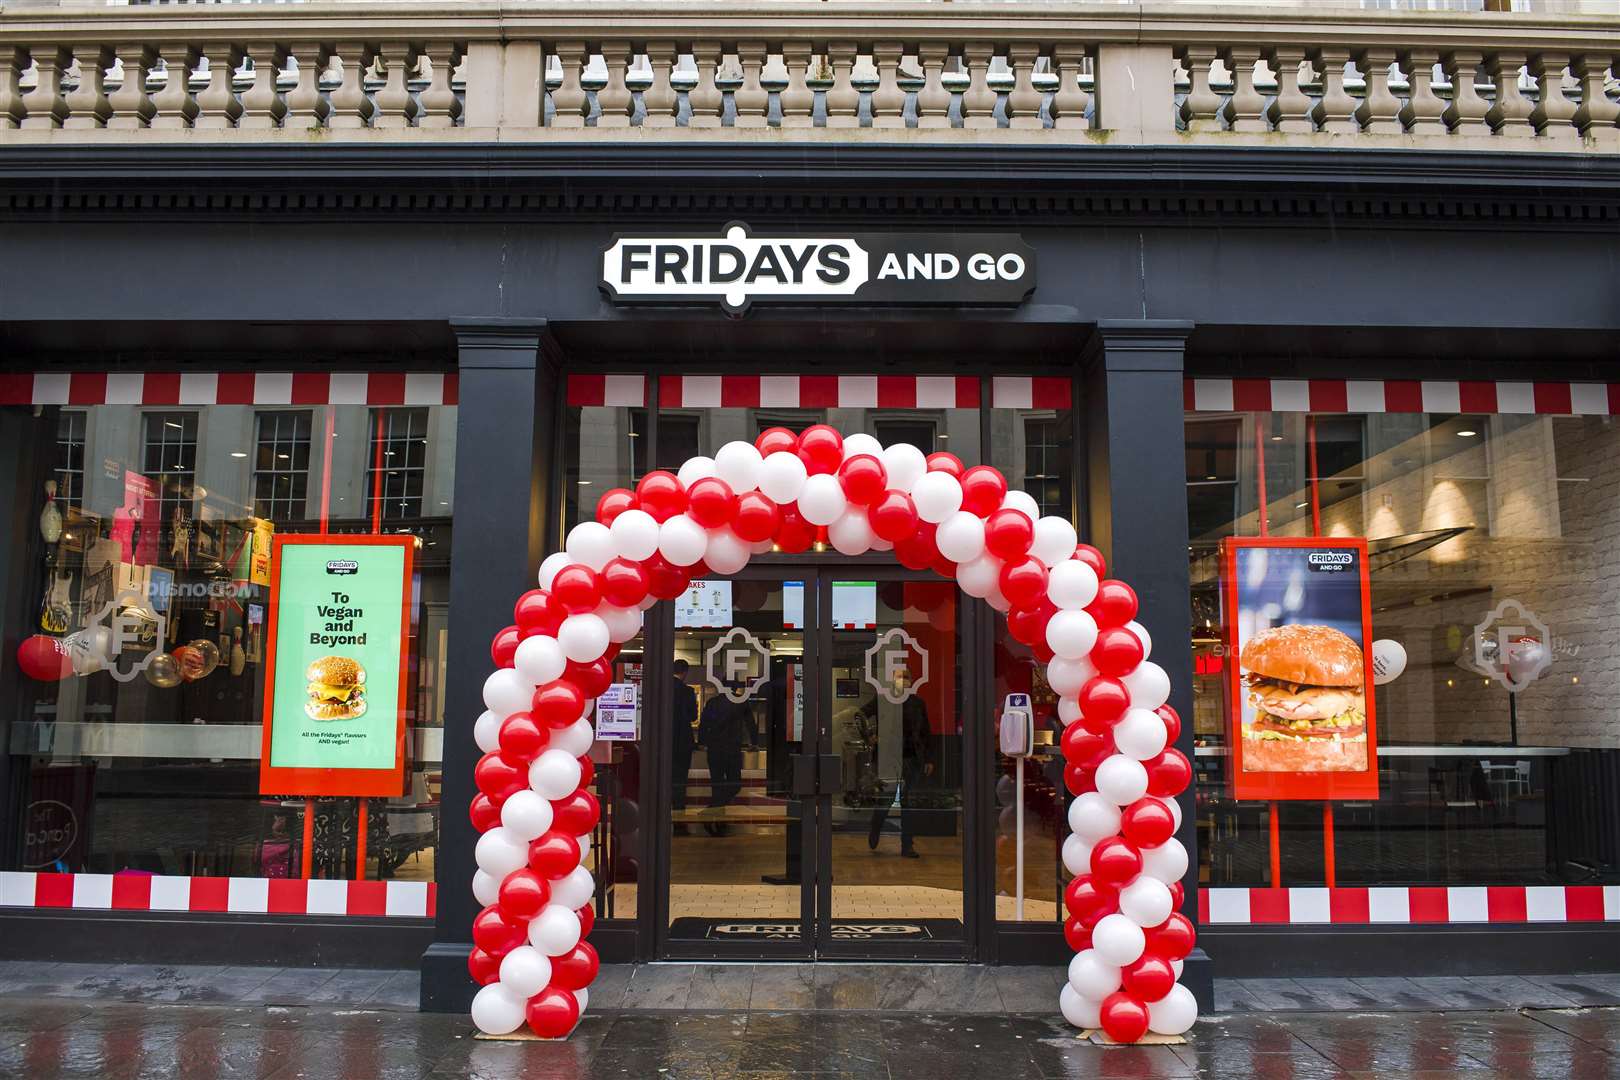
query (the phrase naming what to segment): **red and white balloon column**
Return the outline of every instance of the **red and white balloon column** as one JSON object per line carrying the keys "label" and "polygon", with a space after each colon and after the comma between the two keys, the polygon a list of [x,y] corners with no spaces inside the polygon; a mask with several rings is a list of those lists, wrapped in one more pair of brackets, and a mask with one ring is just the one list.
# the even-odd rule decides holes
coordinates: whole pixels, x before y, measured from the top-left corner
{"label": "red and white balloon column", "polygon": [[593,699],[608,687],[618,646],[638,634],[646,608],[680,595],[694,578],[735,573],[764,551],[804,552],[820,538],[845,555],[891,550],[909,569],[932,569],[1008,615],[1009,629],[1047,664],[1048,680],[1060,699],[1067,786],[1075,795],[1062,857],[1074,876],[1065,893],[1066,937],[1077,952],[1059,1002],[1065,1018],[1130,1043],[1151,1031],[1179,1035],[1197,1018],[1193,996],[1177,981],[1193,940],[1192,924],[1177,912],[1188,853],[1174,837],[1182,816],[1175,799],[1191,781],[1190,763],[1173,746],[1181,722],[1166,703],[1170,687],[1165,671],[1148,660],[1150,637],[1136,620],[1136,596],[1125,583],[1104,579],[1104,562],[1065,519],[1040,515],[1036,502],[987,465],[968,468],[956,457],[815,425],[797,435],[780,427],[687,461],[676,474],[658,470],[600,497],[594,521],[578,524],[540,570],[539,587],[518,599],[514,624],[497,634],[475,738],[483,751],[471,813],[480,835],[473,891],[485,908],[474,920],[470,971],[482,987],[473,1001],[472,1019],[487,1034],[509,1034],[526,1022],[540,1036],[566,1036],[584,1009],[599,960],[588,942],[594,881],[584,862],[600,811],[589,787]]}

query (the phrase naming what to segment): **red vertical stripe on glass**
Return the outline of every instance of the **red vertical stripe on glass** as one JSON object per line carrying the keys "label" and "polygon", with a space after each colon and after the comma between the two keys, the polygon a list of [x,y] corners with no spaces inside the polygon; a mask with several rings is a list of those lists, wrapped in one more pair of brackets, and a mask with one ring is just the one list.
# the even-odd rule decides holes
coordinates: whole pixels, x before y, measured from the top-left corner
{"label": "red vertical stripe on glass", "polygon": [[367,405],[374,406],[400,405],[404,404],[406,380],[404,373],[388,373],[372,372],[367,377]]}
{"label": "red vertical stripe on glass", "polygon": [[1336,924],[1364,924],[1370,921],[1369,891],[1361,886],[1329,889],[1330,915],[1331,921]]}
{"label": "red vertical stripe on glass", "polygon": [[959,376],[956,380],[956,403],[958,408],[978,408],[981,403],[981,383],[977,377]]}
{"label": "red vertical stripe on glass", "polygon": [[680,376],[672,375],[659,375],[659,384],[660,407],[664,408],[673,407],[681,407],[683,403],[683,381]]}
{"label": "red vertical stripe on glass", "polygon": [[1465,413],[1493,413],[1497,411],[1497,390],[1495,381],[1461,381],[1459,385],[1460,410]]}
{"label": "red vertical stripe on glass", "polygon": [[1521,886],[1489,886],[1487,890],[1487,918],[1489,922],[1510,922],[1515,923],[1527,921],[1527,905],[1525,889]]}
{"label": "red vertical stripe on glass", "polygon": [[1600,922],[1605,920],[1603,886],[1565,886],[1566,921],[1575,922]]}
{"label": "red vertical stripe on glass", "polygon": [[436,914],[436,883],[429,882],[427,888],[426,917],[433,918]]}
{"label": "red vertical stripe on glass", "polygon": [[181,382],[181,376],[177,373],[147,373],[143,379],[141,404],[149,406],[158,405],[178,405]]}
{"label": "red vertical stripe on glass", "polygon": [[879,408],[916,408],[916,381],[914,377],[900,376],[877,376],[877,403]]}
{"label": "red vertical stripe on glass", "polygon": [[1310,380],[1308,387],[1308,401],[1310,410],[1314,412],[1342,413],[1348,411],[1347,386],[1345,380],[1335,379]]}
{"label": "red vertical stripe on glass", "polygon": [[386,914],[386,881],[366,881],[356,880],[348,883],[346,914],[356,916],[382,916]]}
{"label": "red vertical stripe on glass", "polygon": [[1449,905],[1447,891],[1445,887],[1414,887],[1408,890],[1410,919],[1414,923],[1445,923],[1449,921]]}
{"label": "red vertical stripe on glass", "polygon": [[107,374],[103,372],[75,372],[70,377],[69,403],[75,405],[94,405],[106,403]]}
{"label": "red vertical stripe on glass", "polygon": [[1208,925],[1210,918],[1210,896],[1207,889],[1200,889],[1197,896],[1198,916],[1198,922],[1202,925]]}
{"label": "red vertical stripe on glass", "polygon": [[459,405],[459,374],[453,372],[445,374],[443,384],[443,405]]}
{"label": "red vertical stripe on glass", "polygon": [[189,909],[195,911],[223,912],[228,910],[229,886],[229,879],[221,877],[191,877]]}
{"label": "red vertical stripe on glass", "polygon": [[1184,379],[1183,388],[1183,403],[1185,412],[1191,412],[1196,411],[1195,390],[1195,385],[1193,379]]}
{"label": "red vertical stripe on glass", "polygon": [[291,400],[294,405],[314,405],[327,404],[330,400],[330,375],[322,372],[309,372],[307,373],[294,373],[292,377]]}
{"label": "red vertical stripe on glass", "polygon": [[111,898],[111,908],[119,910],[149,910],[152,884],[152,876],[147,874],[115,874],[112,879]]}
{"label": "red vertical stripe on glass", "polygon": [[801,376],[800,381],[800,408],[834,408],[838,406],[838,380],[836,376]]}
{"label": "red vertical stripe on glass", "polygon": [[33,373],[0,373],[0,405],[31,405],[34,377]]}
{"label": "red vertical stripe on glass", "polygon": [[605,375],[576,375],[567,376],[567,405],[577,407],[601,406],[605,400]]}
{"label": "red vertical stripe on glass", "polygon": [[[255,403],[254,399],[256,382],[254,374],[250,372],[219,373],[217,380],[215,403],[221,405],[251,405]],[[299,376],[294,376],[294,402],[298,404],[296,380]]]}
{"label": "red vertical stripe on glass", "polygon": [[307,914],[307,882],[299,877],[291,879],[270,879],[267,884],[267,912],[271,914]]}
{"label": "red vertical stripe on glass", "polygon": [[1251,888],[1249,892],[1250,912],[1250,923],[1255,924],[1284,924],[1290,922],[1290,905],[1288,891],[1283,888]]}
{"label": "red vertical stripe on glass", "polygon": [[1271,410],[1271,385],[1269,379],[1233,379],[1233,402],[1235,411],[1254,411],[1265,412]]}
{"label": "red vertical stripe on glass", "polygon": [[1567,415],[1573,413],[1570,385],[1566,383],[1555,383],[1535,382],[1533,388],[1535,413],[1540,414]]}
{"label": "red vertical stripe on glass", "polygon": [[760,380],[758,376],[744,375],[728,375],[721,378],[721,407],[758,408],[760,401]]}
{"label": "red vertical stripe on glass", "polygon": [[43,907],[67,908],[72,906],[73,886],[74,874],[42,873],[36,875],[36,885],[35,906]]}
{"label": "red vertical stripe on glass", "polygon": [[1422,387],[1420,381],[1408,380],[1388,380],[1384,382],[1385,402],[1385,411],[1399,413],[1420,413],[1424,411],[1422,396]]}
{"label": "red vertical stripe on glass", "polygon": [[1071,381],[1064,377],[1034,377],[1032,381],[1032,407],[1042,409],[1068,409],[1072,403]]}

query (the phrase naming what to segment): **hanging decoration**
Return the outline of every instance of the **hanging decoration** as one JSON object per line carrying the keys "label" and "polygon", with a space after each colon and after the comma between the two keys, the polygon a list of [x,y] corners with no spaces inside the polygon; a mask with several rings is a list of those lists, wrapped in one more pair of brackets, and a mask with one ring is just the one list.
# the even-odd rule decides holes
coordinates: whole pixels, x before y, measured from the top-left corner
{"label": "hanging decoration", "polygon": [[1074,795],[1062,860],[1074,876],[1065,889],[1065,937],[1075,952],[1058,1004],[1065,1018],[1080,1028],[1100,1028],[1117,1042],[1184,1033],[1197,1018],[1194,997],[1178,980],[1194,941],[1193,923],[1179,912],[1189,854],[1175,836],[1183,820],[1177,798],[1191,783],[1191,763],[1173,745],[1181,729],[1165,671],[1148,659],[1152,638],[1136,618],[1137,596],[1124,582],[1106,579],[1104,561],[1065,518],[1041,515],[1036,502],[989,466],[966,467],[957,457],[815,425],[798,434],[779,427],[688,461],[675,473],[656,471],[600,497],[594,520],[578,524],[539,569],[539,587],[518,598],[513,624],[497,634],[474,737],[481,750],[470,817],[479,833],[472,890],[484,909],[474,918],[469,971],[481,986],[472,1003],[472,1020],[486,1034],[510,1034],[525,1023],[540,1037],[565,1037],[585,1010],[599,959],[589,942],[595,878],[584,865],[600,809],[590,791],[593,700],[610,686],[617,649],[640,631],[645,609],[683,594],[692,578],[732,575],[764,551],[804,552],[821,536],[845,556],[891,550],[908,569],[932,569],[1007,615],[1010,632],[1040,657],[1059,700],[1066,785]]}

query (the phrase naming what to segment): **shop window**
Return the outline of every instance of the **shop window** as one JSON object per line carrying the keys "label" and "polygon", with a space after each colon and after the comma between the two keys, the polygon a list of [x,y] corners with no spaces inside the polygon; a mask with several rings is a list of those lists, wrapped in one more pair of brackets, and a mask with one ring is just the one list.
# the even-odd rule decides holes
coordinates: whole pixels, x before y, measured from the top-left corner
{"label": "shop window", "polygon": [[56,497],[59,508],[63,510],[82,507],[84,487],[84,459],[87,413],[81,410],[63,410],[58,418],[57,449],[55,476],[57,483]]}
{"label": "shop window", "polygon": [[177,551],[189,535],[195,514],[194,492],[197,446],[197,414],[193,412],[148,413],[143,416],[144,427],[142,473],[156,485],[159,529],[162,541]]}
{"label": "shop window", "polygon": [[422,517],[428,449],[428,410],[421,408],[404,409],[379,409],[372,412],[368,450],[371,460],[368,471],[368,488],[373,516],[385,521]]}
{"label": "shop window", "polygon": [[253,482],[255,514],[261,517],[295,519],[306,515],[311,444],[311,412],[262,412],[257,415],[257,444]]}
{"label": "shop window", "polygon": [[[644,380],[639,376],[569,376],[568,398],[564,416],[562,498],[565,531],[582,520],[592,520],[600,494],[615,487],[632,489],[647,470],[649,431],[647,410],[642,406]],[[673,428],[660,432],[660,440],[679,435]]]}

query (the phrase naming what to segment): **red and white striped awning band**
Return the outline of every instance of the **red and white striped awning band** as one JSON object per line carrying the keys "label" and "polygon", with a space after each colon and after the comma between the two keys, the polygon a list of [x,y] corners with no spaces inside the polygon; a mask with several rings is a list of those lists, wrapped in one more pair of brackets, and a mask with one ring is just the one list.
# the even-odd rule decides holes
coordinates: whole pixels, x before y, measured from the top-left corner
{"label": "red and white striped awning band", "polygon": [[1494,924],[1620,921],[1620,886],[1415,886],[1383,887],[1203,888],[1199,893],[1199,922],[1203,925],[1329,924],[1376,925],[1490,923]]}
{"label": "red and white striped awning band", "polygon": [[0,405],[130,405],[134,406],[283,405],[431,406],[457,404],[457,375],[453,373],[387,372],[338,373],[326,372],[192,372],[186,373],[62,372],[0,373]]}
{"label": "red and white striped awning band", "polygon": [[248,914],[431,918],[435,915],[436,885],[430,882],[165,876],[129,873],[111,874],[0,872],[0,907],[49,908],[134,911],[221,912]]}
{"label": "red and white striped awning band", "polygon": [[[981,385],[978,377],[942,376],[832,375],[661,375],[658,386],[661,408],[848,408],[915,409],[974,408],[981,406]],[[991,378],[991,406],[997,408],[1065,409],[1071,405],[1071,381],[1065,377],[1008,376]],[[647,384],[644,376],[573,374],[568,377],[568,404],[575,407],[602,406],[641,407],[647,405]]]}
{"label": "red and white striped awning band", "polygon": [[1521,381],[1198,378],[1185,380],[1185,407],[1187,411],[1250,412],[1380,413],[1599,415],[1620,415],[1620,383],[1537,382]]}

